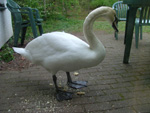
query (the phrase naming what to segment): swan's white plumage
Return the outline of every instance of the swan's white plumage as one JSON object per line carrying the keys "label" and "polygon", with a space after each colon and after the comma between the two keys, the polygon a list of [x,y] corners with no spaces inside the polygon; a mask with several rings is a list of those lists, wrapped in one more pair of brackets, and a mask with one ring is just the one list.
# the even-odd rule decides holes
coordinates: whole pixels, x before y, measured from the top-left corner
{"label": "swan's white plumage", "polygon": [[[38,37],[30,42],[28,44],[25,48],[26,49],[20,48],[13,48],[15,52],[19,53],[27,59],[33,62],[33,63],[41,65],[50,72],[54,75],[55,74],[60,70],[62,70],[68,72],[78,70],[78,69],[90,67],[98,65],[104,58],[105,56],[105,49],[103,45],[96,37],[92,31],[92,24],[95,20],[97,18],[103,14],[101,13],[107,12],[114,12],[111,8],[105,7],[101,7],[91,12],[87,17],[84,24],[84,33],[85,37],[89,43],[90,44],[88,44],[77,37],[68,33],[62,32],[55,32],[43,34],[43,35]],[[110,13],[110,17],[112,15],[114,14]],[[103,15],[103,16],[108,15],[109,18],[108,14]],[[88,30],[90,31],[88,33],[87,29]],[[96,14],[101,14],[99,15]]]}

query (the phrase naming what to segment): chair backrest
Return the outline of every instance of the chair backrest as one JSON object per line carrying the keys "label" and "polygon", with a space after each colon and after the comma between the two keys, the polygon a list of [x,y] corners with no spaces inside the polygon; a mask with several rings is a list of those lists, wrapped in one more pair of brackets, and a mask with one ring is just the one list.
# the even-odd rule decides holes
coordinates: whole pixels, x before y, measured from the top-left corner
{"label": "chair backrest", "polygon": [[[17,22],[21,22],[22,20],[22,16],[20,12],[19,8],[21,8],[17,3],[12,0],[7,0],[7,5],[6,3],[7,7],[12,14],[13,17],[16,23],[17,20]],[[17,10],[17,8],[18,8],[18,9]]]}
{"label": "chair backrest", "polygon": [[126,21],[127,14],[128,6],[125,4],[123,4],[123,1],[117,1],[119,2],[115,2],[112,7],[116,12],[117,16],[120,22],[121,21]]}
{"label": "chair backrest", "polygon": [[140,17],[140,24],[145,25],[150,25],[150,7],[143,7],[141,8]]}

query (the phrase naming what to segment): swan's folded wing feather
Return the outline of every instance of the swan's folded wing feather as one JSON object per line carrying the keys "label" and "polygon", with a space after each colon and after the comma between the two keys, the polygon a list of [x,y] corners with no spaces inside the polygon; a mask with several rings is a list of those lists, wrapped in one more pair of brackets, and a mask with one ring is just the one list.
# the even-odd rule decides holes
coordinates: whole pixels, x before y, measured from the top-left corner
{"label": "swan's folded wing feather", "polygon": [[32,41],[27,45],[25,49],[29,51],[31,56],[35,59],[34,60],[40,61],[43,60],[48,57],[54,57],[59,56],[66,54],[66,52],[71,52],[76,51],[90,47],[89,46],[89,45],[80,39],[70,34],[62,32],[51,32],[53,33],[48,33],[41,36],[40,36]]}

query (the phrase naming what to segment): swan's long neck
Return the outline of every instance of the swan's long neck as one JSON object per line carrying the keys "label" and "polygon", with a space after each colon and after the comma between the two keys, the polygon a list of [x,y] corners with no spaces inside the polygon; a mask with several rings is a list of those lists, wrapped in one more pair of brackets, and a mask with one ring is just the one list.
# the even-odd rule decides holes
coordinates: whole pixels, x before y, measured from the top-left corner
{"label": "swan's long neck", "polygon": [[84,22],[83,29],[83,31],[84,35],[88,42],[90,46],[90,48],[94,50],[95,49],[99,49],[99,50],[104,48],[104,47],[100,40],[97,39],[96,36],[93,31],[93,27],[94,21],[98,18],[103,16],[103,13],[105,13],[104,9],[103,11],[102,8],[98,8],[100,9],[97,9],[91,12],[86,18]]}

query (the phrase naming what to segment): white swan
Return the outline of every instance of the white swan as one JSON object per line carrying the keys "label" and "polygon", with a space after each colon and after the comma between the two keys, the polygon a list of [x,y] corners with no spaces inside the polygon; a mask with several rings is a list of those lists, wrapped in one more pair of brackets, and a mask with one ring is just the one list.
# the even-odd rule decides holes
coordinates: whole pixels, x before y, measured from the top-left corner
{"label": "white swan", "polygon": [[57,79],[55,75],[60,70],[67,72],[68,82],[69,83],[71,87],[80,88],[86,86],[85,82],[72,82],[69,72],[81,69],[98,65],[104,58],[105,56],[105,49],[102,43],[96,37],[92,30],[94,21],[99,17],[103,17],[107,19],[112,25],[116,31],[118,31],[116,27],[116,14],[114,10],[112,8],[108,7],[101,7],[94,10],[86,17],[83,28],[84,36],[87,40],[88,44],[77,37],[67,33],[63,32],[55,32],[43,34],[43,35],[38,37],[27,44],[27,46],[23,49],[24,48],[19,48],[13,47],[14,51],[20,54],[26,58],[27,59],[36,64],[38,64],[42,66],[47,70],[52,73],[54,82],[56,88],[57,94],[57,99],[59,100],[68,99],[72,98],[70,94],[60,90],[57,85]]}

